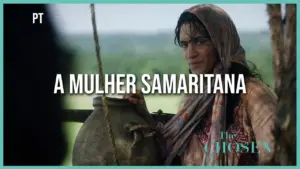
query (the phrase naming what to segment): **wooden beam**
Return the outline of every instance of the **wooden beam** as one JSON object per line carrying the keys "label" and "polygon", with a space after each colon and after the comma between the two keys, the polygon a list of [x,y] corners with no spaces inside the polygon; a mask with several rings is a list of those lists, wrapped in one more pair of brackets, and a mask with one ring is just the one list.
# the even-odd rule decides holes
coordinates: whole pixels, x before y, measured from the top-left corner
{"label": "wooden beam", "polygon": [[73,122],[84,123],[84,122],[92,112],[94,110],[90,109],[81,109],[77,110],[69,109],[65,109],[63,112],[63,122]]}
{"label": "wooden beam", "polygon": [[[63,112],[63,122],[71,122],[84,123],[84,122],[92,112],[94,110],[90,109],[65,109]],[[156,111],[158,112],[152,112],[151,115],[156,121],[160,121],[165,123],[167,121],[173,117],[175,115],[171,113],[164,113],[160,111]]]}

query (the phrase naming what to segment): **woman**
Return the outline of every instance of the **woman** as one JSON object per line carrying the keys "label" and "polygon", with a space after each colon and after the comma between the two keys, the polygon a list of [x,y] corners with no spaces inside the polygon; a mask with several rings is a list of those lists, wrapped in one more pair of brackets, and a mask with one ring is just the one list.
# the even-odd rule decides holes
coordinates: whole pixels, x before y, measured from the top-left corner
{"label": "woman", "polygon": [[[175,32],[175,42],[181,46],[184,52],[184,56],[190,68],[189,72],[194,74],[217,73],[243,74],[246,80],[247,94],[206,94],[194,94],[186,95],[180,109],[176,115],[165,124],[158,123],[167,142],[167,148],[168,152],[165,161],[165,165],[174,165],[178,157],[181,165],[270,165],[273,156],[274,146],[274,137],[276,96],[268,87],[258,80],[257,75],[251,71],[245,60],[245,54],[244,50],[240,44],[239,36],[233,22],[225,11],[214,5],[196,5],[184,11],[179,18]],[[126,96],[129,101],[137,105],[141,112],[149,113],[147,109],[143,95],[139,92],[137,95],[130,94]],[[227,151],[216,153],[216,142],[222,142],[231,143]],[[248,146],[248,151],[241,152],[241,144]],[[253,151],[253,143],[257,143],[257,151]],[[234,137],[227,138],[221,133],[226,133]]]}

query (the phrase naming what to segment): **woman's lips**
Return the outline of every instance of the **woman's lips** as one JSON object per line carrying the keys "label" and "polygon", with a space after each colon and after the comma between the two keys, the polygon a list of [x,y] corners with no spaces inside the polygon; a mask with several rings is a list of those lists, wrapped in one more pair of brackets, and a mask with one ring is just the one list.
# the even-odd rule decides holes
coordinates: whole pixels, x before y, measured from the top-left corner
{"label": "woman's lips", "polygon": [[191,68],[196,68],[200,67],[200,66],[202,62],[193,62],[191,63],[190,64]]}

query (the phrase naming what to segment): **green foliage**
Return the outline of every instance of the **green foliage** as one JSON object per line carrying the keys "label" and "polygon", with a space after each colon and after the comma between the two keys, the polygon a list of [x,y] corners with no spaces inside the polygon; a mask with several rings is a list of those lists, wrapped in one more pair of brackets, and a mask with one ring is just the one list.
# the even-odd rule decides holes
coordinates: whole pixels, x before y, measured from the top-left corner
{"label": "green foliage", "polygon": [[[138,78],[143,74],[176,74],[187,73],[188,69],[183,57],[182,52],[179,47],[175,46],[171,34],[143,35],[129,35],[124,34],[120,35],[104,35],[100,37],[101,43],[101,50],[104,73],[111,74],[121,73],[122,74],[135,74]],[[241,42],[246,51],[246,58],[255,64],[259,73],[261,74],[264,81],[271,86],[273,86],[273,65],[269,37],[267,32],[255,33],[241,33]],[[77,49],[78,53],[74,58],[73,72],[78,73],[98,73],[98,67],[95,54],[93,40],[90,35],[73,35],[67,37],[73,46]]]}

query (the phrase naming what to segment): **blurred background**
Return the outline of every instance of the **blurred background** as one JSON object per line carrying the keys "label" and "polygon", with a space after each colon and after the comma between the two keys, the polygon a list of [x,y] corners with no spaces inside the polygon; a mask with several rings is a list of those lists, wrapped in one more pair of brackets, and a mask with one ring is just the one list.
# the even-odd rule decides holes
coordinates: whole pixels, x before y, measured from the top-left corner
{"label": "blurred background", "polygon": [[[100,38],[101,54],[103,63],[104,73],[131,73],[135,74],[139,77],[145,73],[152,74],[177,73],[175,74],[187,73],[187,66],[184,61],[181,49],[174,44],[174,31],[179,15],[186,9],[196,4],[170,4],[166,5],[162,4],[135,4],[123,4],[98,4],[96,7],[96,16],[98,31]],[[248,60],[254,63],[261,74],[264,82],[273,87],[273,59],[271,53],[271,43],[269,31],[268,18],[265,4],[251,4],[247,5],[243,4],[217,4],[229,14],[235,23],[240,35],[242,45],[246,51],[246,56]],[[51,16],[54,21],[64,44],[76,53],[72,67],[72,73],[97,73],[97,63],[95,55],[95,49],[89,4],[66,5],[61,4],[50,6]],[[154,112],[161,108],[164,112],[171,113],[176,113],[181,96],[147,95],[146,99],[149,111]],[[93,96],[89,95],[65,95],[65,108],[70,109],[93,109],[92,102]],[[69,147],[68,154],[63,165],[71,165],[71,154],[76,135],[82,124],[78,123],[65,123],[65,128],[68,139]]]}

